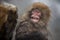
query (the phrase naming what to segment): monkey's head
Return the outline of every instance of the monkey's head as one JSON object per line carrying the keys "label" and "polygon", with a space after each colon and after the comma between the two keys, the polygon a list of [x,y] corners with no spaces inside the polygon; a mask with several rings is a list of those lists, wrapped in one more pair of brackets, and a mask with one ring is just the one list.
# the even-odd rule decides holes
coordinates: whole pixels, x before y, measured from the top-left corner
{"label": "monkey's head", "polygon": [[42,14],[40,13],[42,13],[40,9],[36,8],[34,8],[29,12],[30,14],[30,19],[32,22],[37,23],[40,21],[41,17]]}
{"label": "monkey's head", "polygon": [[48,6],[42,3],[38,2],[34,3],[33,4],[33,5],[29,7],[27,8],[29,8],[27,12],[27,15],[25,14],[23,19],[28,20],[29,20],[35,23],[39,23],[41,25],[46,25],[49,19],[50,15],[50,10]]}

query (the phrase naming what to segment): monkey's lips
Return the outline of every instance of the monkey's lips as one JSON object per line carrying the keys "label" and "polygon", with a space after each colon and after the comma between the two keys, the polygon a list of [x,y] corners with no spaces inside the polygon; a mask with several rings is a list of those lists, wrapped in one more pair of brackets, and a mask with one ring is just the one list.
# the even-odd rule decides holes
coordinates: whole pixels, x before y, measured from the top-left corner
{"label": "monkey's lips", "polygon": [[31,21],[34,22],[38,22],[39,20],[39,16],[31,16]]}

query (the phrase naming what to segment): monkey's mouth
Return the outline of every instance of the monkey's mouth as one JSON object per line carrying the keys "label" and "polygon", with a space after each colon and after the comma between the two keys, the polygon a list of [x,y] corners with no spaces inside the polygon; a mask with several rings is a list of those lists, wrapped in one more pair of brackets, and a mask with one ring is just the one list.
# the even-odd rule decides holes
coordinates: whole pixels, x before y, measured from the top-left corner
{"label": "monkey's mouth", "polygon": [[39,16],[31,16],[31,21],[36,22],[40,21],[39,20]]}

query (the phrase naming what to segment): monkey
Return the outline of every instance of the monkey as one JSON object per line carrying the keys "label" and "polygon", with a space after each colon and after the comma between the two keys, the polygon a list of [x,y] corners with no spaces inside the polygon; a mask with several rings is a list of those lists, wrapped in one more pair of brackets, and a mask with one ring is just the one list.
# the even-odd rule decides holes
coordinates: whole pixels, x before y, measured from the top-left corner
{"label": "monkey", "polygon": [[37,3],[33,3],[29,8],[28,6],[29,9],[24,13],[26,14],[23,14],[21,18],[19,19],[21,19],[19,24],[16,29],[16,31],[15,40],[48,40],[48,32],[47,27],[50,17],[50,10],[48,6],[43,3],[39,2],[35,2]]}
{"label": "monkey", "polygon": [[0,5],[0,27],[1,31],[2,31],[4,32],[0,32],[1,34],[0,35],[2,34],[2,37],[0,36],[2,38],[0,40],[11,40],[12,38],[13,30],[14,30],[17,23],[18,14],[17,13],[17,7],[15,5],[3,2],[1,2]]}

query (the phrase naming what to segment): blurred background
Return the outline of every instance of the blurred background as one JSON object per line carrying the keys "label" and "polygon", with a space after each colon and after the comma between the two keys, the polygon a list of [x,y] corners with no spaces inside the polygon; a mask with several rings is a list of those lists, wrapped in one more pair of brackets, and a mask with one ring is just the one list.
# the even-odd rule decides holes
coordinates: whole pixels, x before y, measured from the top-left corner
{"label": "blurred background", "polygon": [[53,36],[53,39],[56,40],[60,40],[60,0],[0,0],[0,2],[3,1],[1,2],[5,2],[13,4],[17,6],[18,10],[18,16],[20,17],[25,11],[26,7],[30,5],[35,2],[41,2],[47,5],[47,7],[48,5],[51,11],[51,16],[50,21],[48,25],[48,29],[49,29]]}

